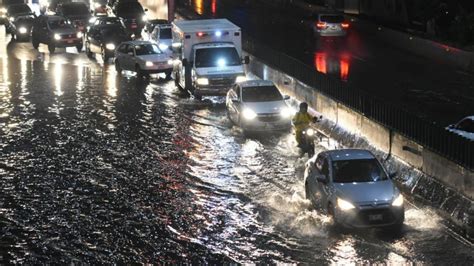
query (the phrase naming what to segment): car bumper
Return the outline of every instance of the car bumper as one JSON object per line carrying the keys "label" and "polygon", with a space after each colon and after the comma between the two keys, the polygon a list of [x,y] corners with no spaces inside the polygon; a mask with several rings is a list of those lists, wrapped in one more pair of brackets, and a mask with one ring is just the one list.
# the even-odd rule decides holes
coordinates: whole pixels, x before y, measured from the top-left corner
{"label": "car bumper", "polygon": [[319,36],[324,37],[345,37],[347,35],[347,31],[343,30],[335,31],[331,31],[317,30],[316,32]]}
{"label": "car bumper", "polygon": [[291,128],[291,124],[290,119],[281,119],[277,121],[260,121],[258,117],[250,121],[245,121],[244,118],[241,124],[241,128],[248,131],[277,131],[288,130]]}
{"label": "car bumper", "polygon": [[343,211],[339,209],[335,209],[335,218],[337,223],[342,225],[346,227],[357,228],[387,227],[396,225],[403,224],[404,220],[404,207],[391,207],[389,208],[380,208],[358,209],[353,210]]}
{"label": "car bumper", "polygon": [[173,71],[173,67],[169,65],[164,65],[166,66],[161,66],[147,67],[143,68],[142,71],[149,74],[154,74],[158,73],[171,72]]}
{"label": "car bumper", "polygon": [[54,41],[54,45],[57,47],[71,47],[79,45],[83,44],[82,43],[82,39],[76,38],[78,39],[68,39],[56,40]]}

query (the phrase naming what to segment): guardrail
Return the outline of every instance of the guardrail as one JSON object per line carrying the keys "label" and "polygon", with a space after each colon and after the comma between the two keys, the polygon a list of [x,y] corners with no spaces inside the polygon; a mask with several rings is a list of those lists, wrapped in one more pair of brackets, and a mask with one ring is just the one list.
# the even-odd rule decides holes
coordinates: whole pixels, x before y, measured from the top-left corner
{"label": "guardrail", "polygon": [[264,62],[310,86],[317,89],[329,97],[361,113],[365,116],[377,122],[431,150],[473,171],[474,167],[474,141],[468,139],[456,134],[449,132],[442,127],[417,116],[414,114],[388,103],[376,97],[356,88],[350,87],[345,83],[332,77],[316,71],[313,67],[306,64],[294,58],[277,51],[266,45],[262,44],[248,36],[244,35],[243,42],[243,47],[247,52],[256,56]]}

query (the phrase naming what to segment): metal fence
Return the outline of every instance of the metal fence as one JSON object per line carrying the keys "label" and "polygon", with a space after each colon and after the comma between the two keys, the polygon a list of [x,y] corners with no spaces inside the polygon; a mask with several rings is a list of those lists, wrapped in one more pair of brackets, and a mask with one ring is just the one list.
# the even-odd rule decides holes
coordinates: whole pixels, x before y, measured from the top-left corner
{"label": "metal fence", "polygon": [[318,72],[312,67],[296,59],[275,50],[249,37],[244,35],[243,44],[244,50],[256,56],[264,62],[314,88],[316,88],[326,95],[339,102],[352,108],[396,132],[409,138],[429,149],[471,170],[474,170],[474,142],[468,139],[447,131],[442,127],[427,121],[419,117],[414,114],[388,103],[363,91],[356,88],[350,88],[343,82],[322,73]]}

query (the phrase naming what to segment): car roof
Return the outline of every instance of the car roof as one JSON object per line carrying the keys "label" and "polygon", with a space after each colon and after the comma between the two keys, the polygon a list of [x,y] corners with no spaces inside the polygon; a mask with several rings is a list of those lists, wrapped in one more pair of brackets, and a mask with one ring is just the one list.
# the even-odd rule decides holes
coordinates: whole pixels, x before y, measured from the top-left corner
{"label": "car roof", "polygon": [[268,80],[249,80],[239,83],[240,87],[244,88],[251,87],[275,86],[275,85],[272,81]]}
{"label": "car roof", "polygon": [[337,150],[331,150],[323,152],[325,154],[329,156],[332,161],[355,160],[368,159],[375,159],[375,157],[370,151],[361,149],[341,149]]}
{"label": "car roof", "polygon": [[141,45],[144,44],[155,44],[154,42],[146,41],[138,40],[134,40],[136,41],[131,41],[123,42],[123,44]]}

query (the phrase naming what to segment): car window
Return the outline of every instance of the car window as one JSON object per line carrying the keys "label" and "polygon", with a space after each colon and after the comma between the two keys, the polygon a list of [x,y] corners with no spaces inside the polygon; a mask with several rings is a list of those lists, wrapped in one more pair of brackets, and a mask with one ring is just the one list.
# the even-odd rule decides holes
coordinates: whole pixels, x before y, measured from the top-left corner
{"label": "car window", "polygon": [[160,39],[172,39],[172,35],[171,28],[164,28],[160,29]]}
{"label": "car window", "polygon": [[359,159],[357,160],[345,160],[335,161],[332,163],[333,175],[333,182],[338,183],[366,182],[374,182],[381,181],[389,179],[388,178],[383,170],[381,166],[376,159]]}
{"label": "car window", "polygon": [[127,50],[126,48],[127,53],[132,53],[133,55],[134,51],[133,45],[128,45]]}
{"label": "car window", "polygon": [[119,52],[122,53],[126,53],[127,51],[128,45],[124,44],[125,45],[121,45],[118,49]]}
{"label": "car window", "polygon": [[135,49],[136,53],[137,56],[146,55],[157,54],[161,54],[162,52],[158,47],[157,45],[153,44],[144,44],[140,45],[135,45]]}
{"label": "car window", "polygon": [[322,22],[333,23],[340,23],[344,22],[344,17],[341,15],[322,15],[321,14],[320,19]]}
{"label": "car window", "polygon": [[327,159],[323,159],[321,167],[321,169],[320,173],[325,176],[328,177],[329,175],[329,169]]}
{"label": "car window", "polygon": [[117,6],[117,14],[121,16],[123,15],[127,16],[128,15],[133,15],[145,13],[144,12],[143,8],[140,3],[136,2],[127,2],[125,3],[119,3]]}
{"label": "car window", "polygon": [[474,133],[474,121],[470,119],[466,119],[462,121],[461,121],[457,127],[457,129],[471,133]]}
{"label": "car window", "polygon": [[258,86],[254,87],[245,87],[242,92],[242,100],[245,102],[262,102],[277,101],[281,101],[283,98],[281,94],[278,89],[274,86]]}
{"label": "car window", "polygon": [[54,30],[55,29],[64,28],[68,28],[69,26],[65,20],[59,19],[55,19],[57,20],[49,20],[48,23],[49,27]]}

